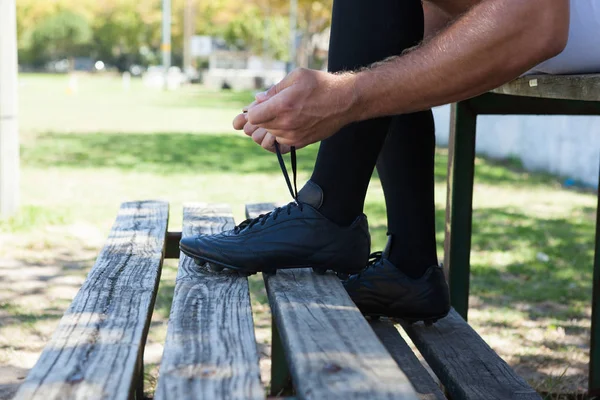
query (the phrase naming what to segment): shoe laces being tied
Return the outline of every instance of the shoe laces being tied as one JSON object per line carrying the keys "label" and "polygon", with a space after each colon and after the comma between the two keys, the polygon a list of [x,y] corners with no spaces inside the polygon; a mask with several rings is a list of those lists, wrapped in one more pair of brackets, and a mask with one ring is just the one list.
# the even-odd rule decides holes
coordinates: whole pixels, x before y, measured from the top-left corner
{"label": "shoe laces being tied", "polygon": [[264,225],[270,216],[274,220],[276,220],[279,214],[285,211],[289,216],[293,207],[298,207],[302,212],[303,208],[302,203],[298,200],[297,179],[297,164],[296,149],[293,145],[290,151],[292,171],[293,181],[293,186],[288,173],[287,168],[280,149],[278,142],[275,142],[275,148],[279,164],[291,195],[294,201],[283,207],[279,207],[268,213],[259,215],[258,217],[251,219],[247,219],[234,228],[234,233],[238,234],[245,229],[249,229],[258,224]]}

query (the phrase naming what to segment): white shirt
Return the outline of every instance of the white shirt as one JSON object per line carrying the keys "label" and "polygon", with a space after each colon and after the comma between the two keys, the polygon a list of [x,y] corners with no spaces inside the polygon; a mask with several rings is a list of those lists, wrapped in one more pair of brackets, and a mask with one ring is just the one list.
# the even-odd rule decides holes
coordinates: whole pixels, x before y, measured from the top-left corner
{"label": "white shirt", "polygon": [[558,55],[540,64],[528,73],[571,74],[600,73],[600,0],[570,0],[570,17],[569,38],[565,49]]}

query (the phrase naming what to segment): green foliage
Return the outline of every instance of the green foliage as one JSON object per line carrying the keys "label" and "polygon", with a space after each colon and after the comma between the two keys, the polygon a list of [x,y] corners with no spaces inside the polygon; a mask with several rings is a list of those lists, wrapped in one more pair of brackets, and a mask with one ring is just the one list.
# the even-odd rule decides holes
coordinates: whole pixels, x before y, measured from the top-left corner
{"label": "green foliage", "polygon": [[[50,59],[78,56],[96,57],[110,64],[119,66],[134,63],[148,64],[156,61],[160,54],[162,13],[160,0],[104,0],[100,2],[95,0],[18,0],[17,5],[17,19],[20,59],[24,63],[42,64]],[[204,35],[223,36],[232,47],[270,56],[276,59],[288,59],[289,24],[288,15],[290,0],[256,0],[252,2],[237,0],[215,0],[209,1],[191,0],[194,16],[195,34]],[[300,0],[298,10],[298,28],[304,45],[308,43],[310,36],[322,31],[329,23],[332,0]],[[172,38],[173,60],[180,60],[183,52],[183,26],[186,0],[172,0]]]}
{"label": "green foliage", "polygon": [[288,55],[289,19],[280,15],[269,16],[265,17],[259,7],[253,6],[238,15],[227,24],[222,31],[221,34],[230,46],[239,50],[248,50],[256,54],[266,54],[276,59],[286,59]]}
{"label": "green foliage", "polygon": [[61,10],[55,14],[48,16],[38,25],[26,34],[28,46],[34,54],[43,59],[53,59],[62,58],[79,55],[86,45],[89,44],[92,38],[92,30],[85,17],[69,10]]}

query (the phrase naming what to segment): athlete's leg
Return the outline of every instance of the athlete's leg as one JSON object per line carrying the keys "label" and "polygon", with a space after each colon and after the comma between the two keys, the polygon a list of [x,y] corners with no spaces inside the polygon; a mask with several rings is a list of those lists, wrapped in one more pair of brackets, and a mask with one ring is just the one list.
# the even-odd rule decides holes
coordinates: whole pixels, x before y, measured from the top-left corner
{"label": "athlete's leg", "polygon": [[[329,59],[329,71],[334,72],[359,69],[391,56],[398,55],[404,50],[419,43],[423,36],[423,10],[420,0],[386,1],[334,0]],[[325,216],[342,225],[348,225],[362,212],[368,184],[390,124],[390,118],[380,118],[349,125],[321,143],[314,171],[311,180],[320,186],[324,193],[324,201],[320,210]]]}
{"label": "athlete's leg", "polygon": [[434,174],[434,127],[431,111],[394,117],[377,165],[384,190],[387,208],[389,237],[388,245],[381,255],[376,257],[367,269],[345,281],[344,285],[351,298],[363,313],[373,315],[384,315],[402,318],[408,321],[419,321],[434,322],[446,315],[450,310],[449,292],[442,268],[437,263],[435,236],[435,212],[433,192]]}
{"label": "athlete's leg", "polygon": [[377,163],[377,168],[384,191],[388,218],[388,232],[392,238],[388,260],[412,278],[418,278],[430,267],[438,263],[436,251],[434,189],[434,161],[435,141],[433,113],[429,110],[417,113],[393,117],[391,125]]}

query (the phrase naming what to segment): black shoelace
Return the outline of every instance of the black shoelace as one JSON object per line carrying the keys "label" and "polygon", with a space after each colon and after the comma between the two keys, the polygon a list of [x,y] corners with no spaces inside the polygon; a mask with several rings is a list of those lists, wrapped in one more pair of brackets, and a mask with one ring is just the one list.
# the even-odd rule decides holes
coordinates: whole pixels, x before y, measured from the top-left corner
{"label": "black shoelace", "polygon": [[370,254],[369,259],[367,265],[367,269],[380,261],[383,255],[383,253],[382,251],[378,251]]}
{"label": "black shoelace", "polygon": [[356,279],[360,278],[360,277],[364,271],[365,272],[370,268],[376,264],[380,262],[383,256],[383,252],[382,251],[378,251],[370,254],[366,268],[364,270],[357,274],[352,276],[352,279],[356,278]]}
{"label": "black shoelace", "polygon": [[302,211],[303,209],[302,204],[298,201],[297,178],[297,164],[296,149],[293,145],[290,152],[293,181],[293,187],[289,176],[287,168],[280,149],[279,144],[275,142],[276,155],[290,193],[294,201],[283,207],[279,207],[268,213],[259,215],[258,217],[251,219],[247,219],[234,228],[234,232],[237,234],[245,229],[249,229],[257,224],[264,225],[270,216],[274,220],[276,220],[279,214],[284,211],[290,216],[293,207],[297,207]]}

